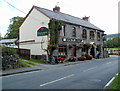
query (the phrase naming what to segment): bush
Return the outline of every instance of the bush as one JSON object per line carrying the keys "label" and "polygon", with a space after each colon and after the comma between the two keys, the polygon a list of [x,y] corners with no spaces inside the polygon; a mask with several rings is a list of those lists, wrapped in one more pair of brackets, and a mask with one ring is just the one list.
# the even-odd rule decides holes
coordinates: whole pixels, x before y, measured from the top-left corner
{"label": "bush", "polygon": [[19,57],[17,55],[16,49],[3,46],[0,46],[2,49],[2,57],[1,55],[2,63],[2,70],[11,69],[13,69],[21,67],[21,64],[19,62]]}
{"label": "bush", "polygon": [[3,46],[2,47],[2,56],[6,56],[15,55],[17,54],[16,49]]}

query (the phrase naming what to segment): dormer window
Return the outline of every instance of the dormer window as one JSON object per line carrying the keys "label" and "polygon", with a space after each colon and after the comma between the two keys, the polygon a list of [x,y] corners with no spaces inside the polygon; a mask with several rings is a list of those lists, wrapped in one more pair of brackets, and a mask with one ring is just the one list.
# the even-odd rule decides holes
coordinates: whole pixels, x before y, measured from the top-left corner
{"label": "dormer window", "polygon": [[76,29],[77,28],[73,27],[72,32],[72,36],[75,37],[76,37]]}
{"label": "dormer window", "polygon": [[94,40],[94,32],[92,31],[90,31],[90,39],[93,40]]}
{"label": "dormer window", "polygon": [[87,39],[87,31],[84,29],[83,28],[82,35],[82,39]]}

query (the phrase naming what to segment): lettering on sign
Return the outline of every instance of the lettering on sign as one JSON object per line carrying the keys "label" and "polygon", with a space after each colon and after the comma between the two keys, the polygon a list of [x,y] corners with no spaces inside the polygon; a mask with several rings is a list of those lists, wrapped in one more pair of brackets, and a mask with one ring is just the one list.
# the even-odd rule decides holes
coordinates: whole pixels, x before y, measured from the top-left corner
{"label": "lettering on sign", "polygon": [[81,39],[69,38],[63,38],[62,41],[65,42],[81,42],[82,40]]}

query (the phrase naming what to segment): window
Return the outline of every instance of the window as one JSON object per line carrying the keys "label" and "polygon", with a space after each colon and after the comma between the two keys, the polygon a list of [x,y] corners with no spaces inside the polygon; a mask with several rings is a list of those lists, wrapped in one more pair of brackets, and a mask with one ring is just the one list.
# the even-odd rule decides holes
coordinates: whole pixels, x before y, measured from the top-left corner
{"label": "window", "polygon": [[59,45],[58,49],[59,53],[59,56],[66,56],[67,52],[66,46]]}
{"label": "window", "polygon": [[90,39],[94,40],[94,32],[92,31],[90,31]]}
{"label": "window", "polygon": [[72,36],[75,37],[76,37],[76,29],[77,28],[73,27],[73,31]]}
{"label": "window", "polygon": [[65,24],[63,27],[62,25],[61,36],[65,36],[66,35],[65,30]]}
{"label": "window", "polygon": [[82,37],[83,39],[87,39],[87,31],[84,29],[83,28]]}
{"label": "window", "polygon": [[97,40],[100,41],[100,32],[97,32]]}

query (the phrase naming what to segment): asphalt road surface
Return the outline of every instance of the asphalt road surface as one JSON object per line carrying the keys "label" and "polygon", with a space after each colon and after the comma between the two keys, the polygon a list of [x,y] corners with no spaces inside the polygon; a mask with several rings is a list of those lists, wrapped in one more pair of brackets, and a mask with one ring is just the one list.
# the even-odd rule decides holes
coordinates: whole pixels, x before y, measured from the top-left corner
{"label": "asphalt road surface", "polygon": [[118,71],[118,56],[112,56],[112,57],[104,59],[93,60],[84,62],[79,64],[72,65],[56,68],[51,69],[47,70],[38,71],[34,72],[26,73],[19,74],[6,76],[2,77],[2,89],[103,89],[105,86],[112,78]]}

